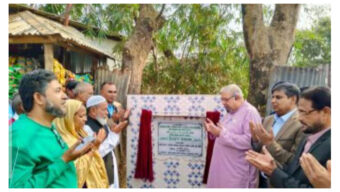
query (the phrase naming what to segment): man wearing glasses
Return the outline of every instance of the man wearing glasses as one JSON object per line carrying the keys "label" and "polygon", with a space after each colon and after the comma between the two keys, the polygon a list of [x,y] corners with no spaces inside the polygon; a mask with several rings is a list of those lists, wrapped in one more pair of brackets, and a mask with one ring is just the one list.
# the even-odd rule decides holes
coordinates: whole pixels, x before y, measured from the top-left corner
{"label": "man wearing glasses", "polygon": [[[252,141],[253,149],[258,152],[262,150],[262,146],[266,146],[266,147],[277,163],[282,164],[289,163],[293,159],[296,150],[301,141],[305,136],[302,130],[302,125],[298,119],[297,103],[298,103],[300,92],[299,88],[294,84],[287,82],[280,82],[271,89],[272,96],[271,103],[273,109],[275,113],[265,118],[263,124],[255,124],[251,122],[250,126],[252,135]],[[268,181],[265,175],[261,171],[260,180],[260,188],[268,186]]]}
{"label": "man wearing glasses", "polygon": [[246,159],[252,164],[265,173],[266,175],[270,177],[270,184],[275,187],[282,188],[302,188],[313,187],[305,174],[301,165],[301,157],[305,154],[310,154],[315,157],[319,163],[325,167],[328,160],[331,159],[331,149],[330,145],[331,141],[331,93],[329,88],[323,87],[318,87],[305,90],[301,95],[301,98],[298,105],[299,121],[304,125],[302,129],[304,133],[309,134],[300,144],[296,151],[294,158],[290,163],[286,164],[282,167],[276,164],[273,158],[265,147],[263,149],[263,154],[249,150],[246,155]]}
{"label": "man wearing glasses", "polygon": [[84,154],[91,150],[92,144],[88,144],[80,150],[75,149],[81,143],[79,141],[69,149],[58,133],[52,121],[57,117],[61,117],[65,115],[66,109],[65,104],[67,97],[63,91],[61,86],[53,73],[45,70],[36,70],[25,75],[20,82],[19,93],[22,100],[24,109],[26,113],[19,116],[19,120],[15,121],[10,129],[10,141],[9,145],[10,155],[10,164],[9,187],[12,188],[77,188],[77,181],[76,170],[73,161]]}
{"label": "man wearing glasses", "polygon": [[222,103],[228,112],[228,114],[221,119],[217,126],[209,119],[205,123],[205,129],[216,137],[209,172],[207,186],[209,188],[253,188],[257,187],[258,174],[256,168],[245,160],[245,152],[252,148],[251,143],[251,136],[249,126],[249,122],[252,121],[257,123],[261,123],[261,118],[256,108],[247,102],[243,97],[241,89],[236,84],[232,84],[222,88],[220,94]]}

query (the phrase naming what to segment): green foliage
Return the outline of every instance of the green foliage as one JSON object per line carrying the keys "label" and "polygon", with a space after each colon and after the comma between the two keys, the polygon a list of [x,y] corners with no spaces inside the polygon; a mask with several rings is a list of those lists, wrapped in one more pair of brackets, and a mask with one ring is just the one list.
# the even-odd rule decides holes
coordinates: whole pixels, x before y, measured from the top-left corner
{"label": "green foliage", "polygon": [[[75,21],[77,21],[87,26],[87,28],[84,32],[84,34],[93,37],[105,38],[105,34],[116,34],[118,33],[124,36],[129,36],[132,32],[134,28],[135,24],[134,19],[138,17],[138,13],[139,5],[135,4],[73,4],[70,13],[70,18]],[[66,8],[66,4],[38,4],[39,9],[48,12],[58,15],[63,15]]]}
{"label": "green foliage", "polygon": [[270,26],[270,24],[272,20],[272,18],[274,14],[275,9],[275,5],[273,4],[263,4],[262,9],[263,7],[263,19],[266,26]]}
{"label": "green foliage", "polygon": [[40,4],[38,5],[40,10],[47,12],[57,14],[55,15],[60,15],[64,13],[66,8],[66,4]]}
{"label": "green foliage", "polygon": [[168,50],[175,52],[176,58],[168,58],[164,56],[160,56],[145,68],[143,76],[142,93],[173,94],[214,94],[219,92],[220,88],[230,83],[235,83],[241,86],[247,97],[249,78],[249,62],[246,50],[242,42],[243,34],[232,30],[226,26],[236,19],[233,14],[239,7],[232,5],[217,5],[213,4],[205,5],[194,4],[192,5],[174,5],[167,9],[174,10],[161,30],[155,36],[159,52],[164,52]]}
{"label": "green foliage", "polygon": [[324,17],[317,21],[311,29],[297,31],[293,48],[293,54],[290,62],[294,63],[295,66],[316,66],[322,64],[331,64],[331,22],[329,17]]}
{"label": "green foliage", "polygon": [[[234,31],[230,25],[236,25],[241,26],[240,5],[231,5],[225,4],[221,5],[213,4],[204,5],[198,4],[173,4],[171,5],[166,5],[163,14],[166,20],[164,26],[154,35],[155,49],[157,60],[150,60],[144,71],[143,77],[142,90],[143,93],[176,94],[192,94],[196,93],[209,94],[217,93],[221,87],[231,83],[239,84],[247,96],[249,72],[249,62],[246,50],[242,41],[243,33]],[[115,50],[120,52],[126,39],[132,34],[135,26],[135,19],[138,17],[139,5],[133,4],[73,4],[70,14],[72,19],[89,26],[84,32],[89,36],[103,37],[105,33],[118,32],[126,37],[122,42]],[[67,5],[59,4],[56,9],[55,5],[47,4],[41,9],[61,15]],[[171,52],[177,57],[173,58],[166,57],[163,53],[167,51]],[[157,11],[161,10],[163,5],[153,5]],[[95,31],[90,26],[95,26],[101,30]]]}
{"label": "green foliage", "polygon": [[[249,85],[249,59],[243,42],[242,23],[242,16],[240,12],[240,5],[234,4],[167,4],[162,14],[166,20],[164,25],[154,36],[155,47],[153,57],[151,53],[143,74],[142,93],[173,94],[213,94],[218,92],[221,87],[230,83],[235,83],[241,86],[246,97]],[[126,39],[133,33],[136,18],[138,18],[139,4],[73,4],[70,14],[72,19],[81,22],[89,27],[83,32],[88,35],[105,38],[105,34],[119,33],[125,37],[114,51],[121,54],[122,48]],[[304,6],[305,11],[313,17],[314,26],[310,29],[298,30],[296,34],[295,41],[289,63],[299,66],[314,66],[319,64],[330,63],[331,53],[330,17],[323,18],[319,16],[323,11],[315,7]],[[67,4],[40,4],[40,9],[60,15],[64,12]],[[264,19],[265,23],[269,26],[274,10],[274,4],[263,5]],[[161,10],[163,5],[157,4],[153,6],[157,11]],[[100,30],[93,30],[92,26],[96,27]]]}

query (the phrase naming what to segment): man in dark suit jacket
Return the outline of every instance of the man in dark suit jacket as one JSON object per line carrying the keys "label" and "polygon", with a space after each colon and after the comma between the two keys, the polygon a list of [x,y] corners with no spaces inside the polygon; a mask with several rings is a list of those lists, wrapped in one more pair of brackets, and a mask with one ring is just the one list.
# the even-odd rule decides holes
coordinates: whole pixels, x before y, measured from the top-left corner
{"label": "man in dark suit jacket", "polygon": [[[300,89],[294,84],[287,82],[283,82],[273,86],[271,90],[272,97],[271,102],[272,108],[274,109],[275,113],[265,118],[262,124],[258,124],[250,123],[250,128],[252,135],[252,143],[253,149],[257,152],[261,151],[263,145],[265,145],[268,150],[278,164],[281,165],[288,163],[292,160],[300,143],[305,136],[302,130],[303,125],[300,122],[298,118],[297,104],[299,99]],[[259,186],[261,188],[267,188],[269,181],[261,171]]]}
{"label": "man in dark suit jacket", "polygon": [[251,150],[246,153],[246,159],[253,165],[265,173],[270,177],[270,182],[272,186],[280,188],[302,188],[313,187],[310,183],[307,177],[306,177],[300,164],[300,158],[303,153],[310,153],[317,159],[320,164],[326,166],[327,160],[331,159],[331,149],[330,145],[331,141],[331,132],[330,128],[331,124],[331,98],[330,89],[325,87],[316,87],[304,91],[301,95],[298,107],[299,117],[300,122],[304,125],[303,132],[310,135],[302,141],[296,151],[294,159],[289,163],[279,168],[276,164],[273,158],[264,146],[263,150],[264,154],[261,154]]}

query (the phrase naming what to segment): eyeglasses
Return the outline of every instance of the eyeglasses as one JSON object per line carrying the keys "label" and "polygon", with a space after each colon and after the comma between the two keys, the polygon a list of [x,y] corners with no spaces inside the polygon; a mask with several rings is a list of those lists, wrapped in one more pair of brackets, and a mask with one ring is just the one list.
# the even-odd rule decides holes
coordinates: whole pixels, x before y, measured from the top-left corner
{"label": "eyeglasses", "polygon": [[318,111],[315,109],[308,111],[303,111],[299,110],[299,115],[306,116],[310,114],[315,111]]}
{"label": "eyeglasses", "polygon": [[235,97],[235,95],[230,96],[232,97],[226,98],[221,98],[222,101],[228,102],[231,98]]}

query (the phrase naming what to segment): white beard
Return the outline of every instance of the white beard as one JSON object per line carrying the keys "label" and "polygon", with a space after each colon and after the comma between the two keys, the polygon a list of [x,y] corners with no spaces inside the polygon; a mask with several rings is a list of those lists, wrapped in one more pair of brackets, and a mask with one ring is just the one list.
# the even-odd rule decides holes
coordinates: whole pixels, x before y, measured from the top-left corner
{"label": "white beard", "polygon": [[97,115],[96,120],[103,126],[107,124],[107,119],[106,118],[98,117]]}

